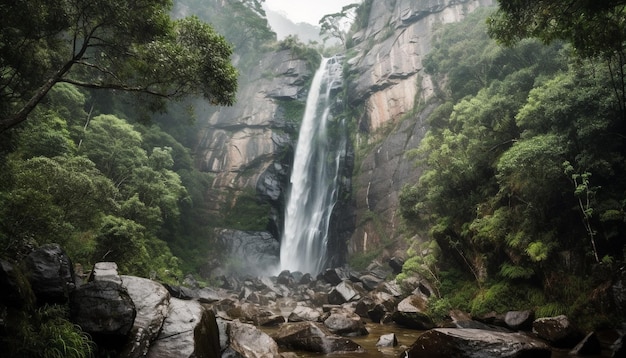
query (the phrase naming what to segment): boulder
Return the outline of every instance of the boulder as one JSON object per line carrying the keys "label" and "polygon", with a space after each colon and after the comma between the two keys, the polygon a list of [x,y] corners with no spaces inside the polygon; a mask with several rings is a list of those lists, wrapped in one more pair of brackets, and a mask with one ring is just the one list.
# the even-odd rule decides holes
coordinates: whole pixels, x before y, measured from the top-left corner
{"label": "boulder", "polygon": [[551,348],[544,342],[521,333],[509,333],[489,331],[474,329],[440,328],[427,331],[421,335],[405,353],[405,357],[421,357],[438,358],[461,357],[481,358],[502,357],[528,357],[538,358],[551,356]]}
{"label": "boulder", "polygon": [[573,348],[584,336],[569,320],[567,316],[563,315],[553,317],[545,317],[535,320],[532,325],[532,330],[541,338],[549,342],[553,346],[559,348]]}
{"label": "boulder", "polygon": [[138,357],[143,357],[147,354],[150,344],[157,338],[166,316],[169,310],[170,300],[170,295],[163,285],[148,279],[131,276],[121,276],[122,286],[126,289],[134,304],[137,313],[131,330],[129,334],[129,341],[124,348],[119,356],[131,358]]}
{"label": "boulder", "polygon": [[100,345],[117,349],[124,345],[133,326],[136,315],[136,308],[128,292],[122,285],[113,281],[104,280],[100,281],[93,281],[83,285],[74,290],[70,296],[70,314],[72,322],[80,326],[82,330],[90,334],[96,342]]}
{"label": "boulder", "polygon": [[344,280],[337,285],[329,292],[328,297],[328,302],[331,304],[335,304],[340,305],[344,303],[348,302],[356,298],[360,298],[352,282],[348,280]]}
{"label": "boulder", "polygon": [[326,269],[321,275],[321,278],[327,282],[332,285],[337,285],[341,283],[344,279],[347,279],[347,276],[343,269],[337,268],[328,268],[330,269]]}
{"label": "boulder", "polygon": [[427,301],[420,295],[412,295],[407,297],[399,303],[396,310],[392,316],[393,321],[400,325],[413,329],[426,330],[433,328],[434,324],[432,320],[428,315],[424,313],[427,307]]}
{"label": "boulder", "polygon": [[505,314],[504,321],[507,326],[512,329],[517,330],[522,330],[527,331],[531,330],[533,326],[534,316],[534,312],[530,310],[524,310],[520,311],[509,311]]}
{"label": "boulder", "polygon": [[300,304],[298,304],[291,313],[288,317],[288,322],[298,322],[309,321],[316,322],[320,320],[321,314],[317,309],[313,308]]}
{"label": "boulder", "polygon": [[335,335],[331,332],[321,323],[309,322],[300,322],[296,323],[290,323],[282,325],[278,331],[272,336],[279,346],[294,349],[327,354],[346,352],[364,352],[363,348],[350,339]]}
{"label": "boulder", "polygon": [[220,337],[216,319],[212,311],[203,308],[201,304],[194,300],[183,300],[171,298],[167,317],[164,322],[160,333],[149,349],[146,357],[150,358],[191,357],[220,357]]}
{"label": "boulder", "polygon": [[40,247],[29,254],[26,258],[26,275],[39,304],[62,304],[67,302],[70,294],[76,287],[73,266],[70,259],[61,247],[57,244],[48,244]]}
{"label": "boulder", "polygon": [[324,324],[332,333],[347,337],[364,336],[369,334],[361,317],[354,313],[351,313],[344,310],[333,310],[327,318],[323,322]]}
{"label": "boulder", "polygon": [[213,303],[221,300],[226,298],[229,295],[216,289],[206,287],[208,288],[203,288],[196,291],[198,297],[198,301],[202,303]]}
{"label": "boulder", "polygon": [[165,287],[172,297],[179,299],[185,300],[189,300],[194,299],[199,297],[196,291],[190,288],[182,286],[166,284],[162,284]]}
{"label": "boulder", "polygon": [[384,292],[379,292],[373,291],[358,301],[355,307],[355,312],[361,317],[370,319],[376,323],[380,323],[385,316],[394,312],[396,306],[397,300],[396,298]]}
{"label": "boulder", "polygon": [[395,334],[394,333],[390,333],[380,336],[380,337],[376,344],[377,347],[394,347],[398,345],[398,342]]}
{"label": "boulder", "polygon": [[118,272],[118,265],[114,262],[97,262],[94,266],[88,278],[88,281],[102,280],[106,280],[121,284],[121,279]]}
{"label": "boulder", "polygon": [[389,259],[388,263],[392,270],[394,274],[398,274],[402,272],[402,268],[404,264],[404,260],[402,258],[398,257],[391,257],[393,258]]}
{"label": "boulder", "polygon": [[292,274],[291,274],[289,270],[284,270],[278,275],[277,279],[277,283],[282,284],[286,286],[292,286],[294,285],[296,281]]}
{"label": "boulder", "polygon": [[383,280],[375,276],[370,274],[369,274],[364,275],[359,277],[360,282],[362,282],[364,288],[368,290],[368,291],[372,291],[378,287],[378,286]]}
{"label": "boulder", "polygon": [[234,321],[230,322],[223,321],[219,326],[223,329],[220,332],[220,337],[223,337],[220,343],[222,352],[220,357],[227,358],[270,358],[279,357],[278,346],[276,342],[268,335],[254,326],[249,324],[242,323]]}
{"label": "boulder", "polygon": [[253,319],[253,323],[257,326],[262,326],[266,327],[271,326],[277,326],[281,324],[286,322],[286,320],[284,316],[280,315],[276,315],[272,314],[273,315],[266,315],[258,316]]}

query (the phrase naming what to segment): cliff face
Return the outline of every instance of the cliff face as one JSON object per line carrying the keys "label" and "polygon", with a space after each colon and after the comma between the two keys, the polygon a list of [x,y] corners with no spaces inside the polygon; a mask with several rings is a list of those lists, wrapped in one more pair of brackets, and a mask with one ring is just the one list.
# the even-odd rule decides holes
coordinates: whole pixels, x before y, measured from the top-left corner
{"label": "cliff face", "polygon": [[440,25],[459,21],[478,7],[492,4],[491,0],[387,0],[372,2],[368,25],[352,37],[356,45],[352,51],[355,55],[347,61],[350,65],[349,106],[364,108],[363,114],[359,120],[359,132],[354,146],[374,148],[366,152],[358,150],[360,165],[354,172],[355,191],[354,195],[357,227],[349,242],[350,253],[363,252],[399,235],[398,195],[404,183],[414,183],[422,172],[412,164],[412,160],[404,157],[405,152],[417,146],[425,133],[424,121],[434,106],[421,106],[434,94],[431,79],[423,70],[422,60],[430,50],[434,29]]}
{"label": "cliff face", "polygon": [[277,230],[279,217],[278,213],[282,208],[283,191],[287,178],[291,152],[295,143],[292,139],[297,131],[299,118],[288,118],[279,104],[293,101],[304,102],[306,94],[305,83],[313,74],[306,61],[293,58],[289,50],[267,53],[260,61],[254,72],[241,75],[236,104],[231,107],[225,107],[209,114],[201,120],[195,149],[196,165],[200,170],[214,175],[209,202],[209,211],[217,215],[236,201],[237,196],[247,189],[256,190],[259,195],[272,205],[273,231]]}
{"label": "cliff face", "polygon": [[[342,172],[343,191],[353,189],[352,195],[343,195],[343,200],[336,205],[331,226],[334,237],[329,244],[329,250],[339,254],[330,259],[334,265],[340,264],[346,245],[350,253],[357,253],[380,247],[385,241],[399,237],[398,195],[404,184],[415,182],[421,173],[404,155],[406,151],[417,146],[425,133],[424,121],[435,105],[425,103],[434,95],[430,77],[423,72],[422,61],[430,49],[435,27],[459,21],[478,7],[492,4],[493,0],[372,0],[367,26],[352,36],[353,47],[346,52],[347,76],[345,80],[347,97],[341,106],[348,106],[362,114],[358,121],[358,132],[354,137],[355,157],[348,153],[348,168]],[[300,118],[290,118],[289,102],[304,106],[307,90],[306,86],[314,71],[306,61],[294,58],[289,50],[267,53],[251,74],[243,74],[237,103],[232,107],[222,108],[202,119],[196,149],[197,166],[203,171],[214,174],[209,207],[215,214],[222,212],[246,189],[252,189],[272,206],[270,231],[278,238],[281,230],[284,200]]]}

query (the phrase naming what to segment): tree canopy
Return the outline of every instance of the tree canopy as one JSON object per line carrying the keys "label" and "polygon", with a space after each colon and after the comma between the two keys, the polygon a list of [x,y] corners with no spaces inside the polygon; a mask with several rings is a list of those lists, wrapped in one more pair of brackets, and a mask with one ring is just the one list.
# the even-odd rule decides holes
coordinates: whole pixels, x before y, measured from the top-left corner
{"label": "tree canopy", "polygon": [[83,87],[127,91],[151,95],[155,105],[164,106],[164,99],[181,99],[189,95],[202,95],[213,104],[228,105],[234,103],[237,86],[237,72],[230,62],[231,49],[227,42],[208,25],[193,17],[172,21],[169,15],[171,0],[136,0],[130,1],[100,0],[50,1],[34,0],[13,2],[3,1],[0,5],[3,20],[0,26],[0,132],[24,121],[55,84],[64,82]]}

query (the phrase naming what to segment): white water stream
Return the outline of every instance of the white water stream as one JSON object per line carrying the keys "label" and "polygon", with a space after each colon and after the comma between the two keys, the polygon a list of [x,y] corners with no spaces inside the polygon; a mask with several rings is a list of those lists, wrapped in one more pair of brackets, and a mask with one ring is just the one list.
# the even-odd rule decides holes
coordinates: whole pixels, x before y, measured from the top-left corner
{"label": "white water stream", "polygon": [[[333,85],[341,81],[341,65],[336,58],[324,58],[313,79],[307,99],[305,112],[299,133],[295,154],[285,215],[285,223],[281,241],[280,264],[282,270],[298,271],[315,275],[324,268],[327,255],[328,232],[330,217],[337,198],[337,180],[340,167],[341,157],[344,153],[333,149],[327,131]],[[345,148],[345,144],[338,147]]]}

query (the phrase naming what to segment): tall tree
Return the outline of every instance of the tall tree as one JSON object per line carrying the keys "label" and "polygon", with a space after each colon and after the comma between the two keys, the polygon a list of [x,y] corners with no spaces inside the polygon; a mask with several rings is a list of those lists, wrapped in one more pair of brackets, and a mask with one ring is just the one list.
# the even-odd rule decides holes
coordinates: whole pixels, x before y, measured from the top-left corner
{"label": "tall tree", "polygon": [[607,62],[613,76],[612,81],[619,106],[626,119],[626,52],[624,46],[626,39],[626,0],[605,0],[601,1],[579,0],[498,0],[499,8],[488,20],[489,32],[492,37],[507,45],[517,44],[521,39],[533,37],[540,39],[546,43],[556,40],[562,40],[572,44],[576,51],[584,58],[600,58]]}
{"label": "tall tree", "polygon": [[123,90],[154,95],[155,104],[163,105],[165,99],[180,99],[188,95],[202,95],[214,104],[229,105],[234,102],[237,85],[237,72],[230,62],[231,49],[222,36],[214,32],[210,26],[193,17],[172,21],[169,16],[171,0],[66,0],[52,2],[41,0],[15,2],[4,0],[0,4],[0,14],[3,20],[0,26],[0,132],[24,121],[55,84],[63,82],[90,88]]}

